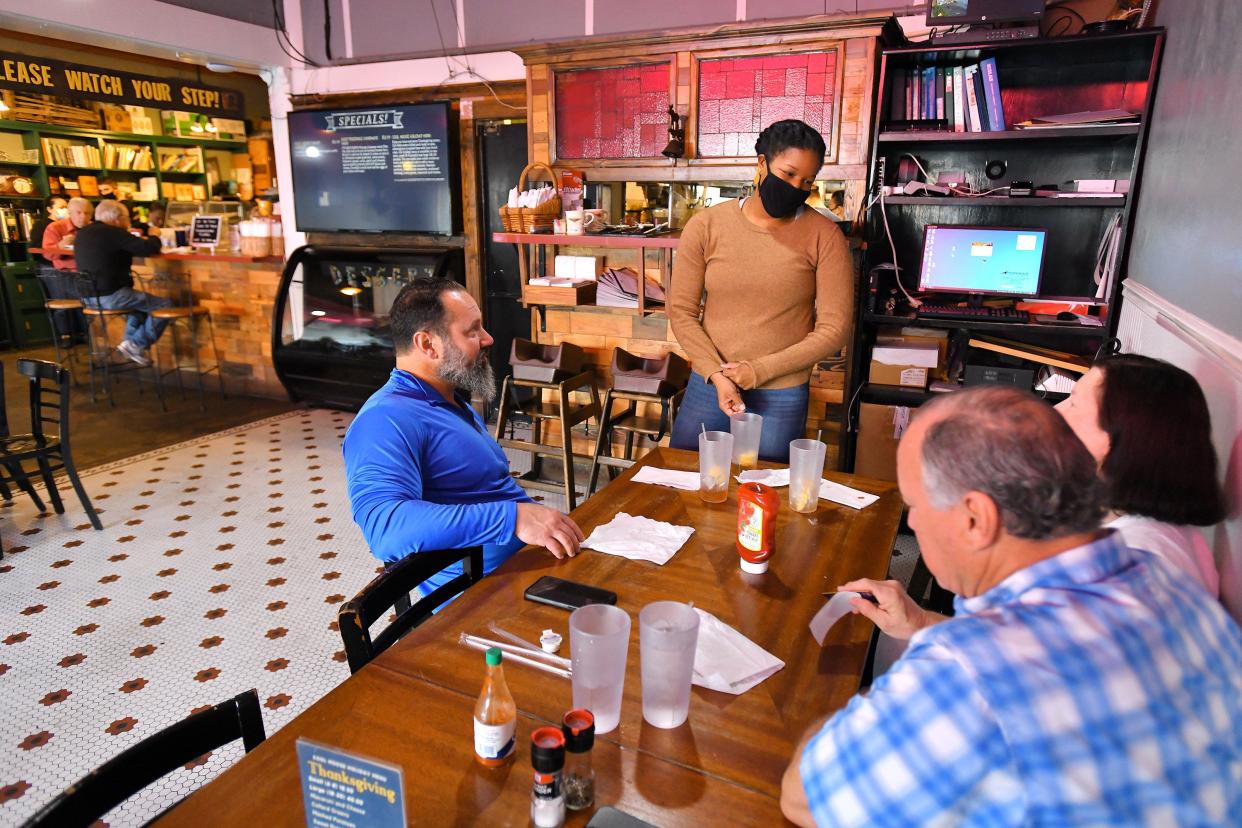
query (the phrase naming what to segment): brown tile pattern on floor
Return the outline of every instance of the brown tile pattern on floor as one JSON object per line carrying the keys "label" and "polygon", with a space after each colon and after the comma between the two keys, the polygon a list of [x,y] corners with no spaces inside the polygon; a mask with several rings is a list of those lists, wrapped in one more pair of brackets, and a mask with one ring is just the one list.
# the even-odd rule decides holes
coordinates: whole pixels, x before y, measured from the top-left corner
{"label": "brown tile pattern on floor", "polygon": [[[352,416],[322,409],[290,413],[91,470],[82,476],[105,525],[104,532],[92,531],[74,497],[68,496],[65,515],[38,514],[23,494],[0,510],[0,529],[8,554],[0,564],[0,689],[7,709],[0,721],[0,824],[18,824],[70,783],[130,745],[202,707],[253,687],[258,690],[268,733],[274,732],[349,675],[334,622],[338,605],[375,575],[376,565],[350,516],[339,443]],[[140,824],[219,773],[242,753],[239,743],[188,764],[108,816],[111,825]]]}

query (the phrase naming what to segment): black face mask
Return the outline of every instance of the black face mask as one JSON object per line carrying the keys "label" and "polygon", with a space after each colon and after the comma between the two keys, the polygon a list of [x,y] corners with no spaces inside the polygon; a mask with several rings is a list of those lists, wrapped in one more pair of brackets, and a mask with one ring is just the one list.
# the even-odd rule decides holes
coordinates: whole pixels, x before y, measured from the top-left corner
{"label": "black face mask", "polygon": [[777,176],[769,169],[768,173],[759,184],[758,191],[760,199],[765,211],[773,218],[782,219],[793,215],[809,196],[810,192],[796,187]]}

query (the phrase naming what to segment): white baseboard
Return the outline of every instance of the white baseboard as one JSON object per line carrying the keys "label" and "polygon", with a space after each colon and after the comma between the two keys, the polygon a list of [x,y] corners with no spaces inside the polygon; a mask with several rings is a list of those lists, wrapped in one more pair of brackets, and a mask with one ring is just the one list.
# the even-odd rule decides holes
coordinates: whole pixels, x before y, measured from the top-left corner
{"label": "white baseboard", "polygon": [[1230,506],[1229,518],[1223,523],[1206,531],[1206,535],[1214,550],[1221,573],[1222,600],[1235,619],[1242,623],[1242,341],[1182,309],[1151,289],[1129,278],[1122,285],[1124,298],[1117,332],[1125,352],[1142,354],[1166,360],[1193,374],[1203,389],[1212,416],[1213,436]]}

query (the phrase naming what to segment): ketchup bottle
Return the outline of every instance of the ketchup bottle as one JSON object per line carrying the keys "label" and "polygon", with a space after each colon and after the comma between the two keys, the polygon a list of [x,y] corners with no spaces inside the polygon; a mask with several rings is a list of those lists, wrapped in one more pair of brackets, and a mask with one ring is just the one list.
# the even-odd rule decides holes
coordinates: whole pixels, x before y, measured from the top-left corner
{"label": "ketchup bottle", "polygon": [[775,549],[776,518],[779,507],[779,499],[773,488],[754,482],[746,482],[738,488],[738,516],[736,544],[742,571],[752,574],[761,574],[767,571],[770,559]]}

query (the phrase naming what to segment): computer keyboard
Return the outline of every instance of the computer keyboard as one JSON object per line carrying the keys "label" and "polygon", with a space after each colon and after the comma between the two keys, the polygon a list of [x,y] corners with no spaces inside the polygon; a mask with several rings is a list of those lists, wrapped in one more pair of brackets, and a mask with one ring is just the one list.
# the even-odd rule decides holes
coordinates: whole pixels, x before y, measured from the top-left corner
{"label": "computer keyboard", "polygon": [[922,304],[916,311],[918,317],[933,319],[1028,323],[1030,319],[1029,312],[1010,308],[976,307],[964,307]]}

